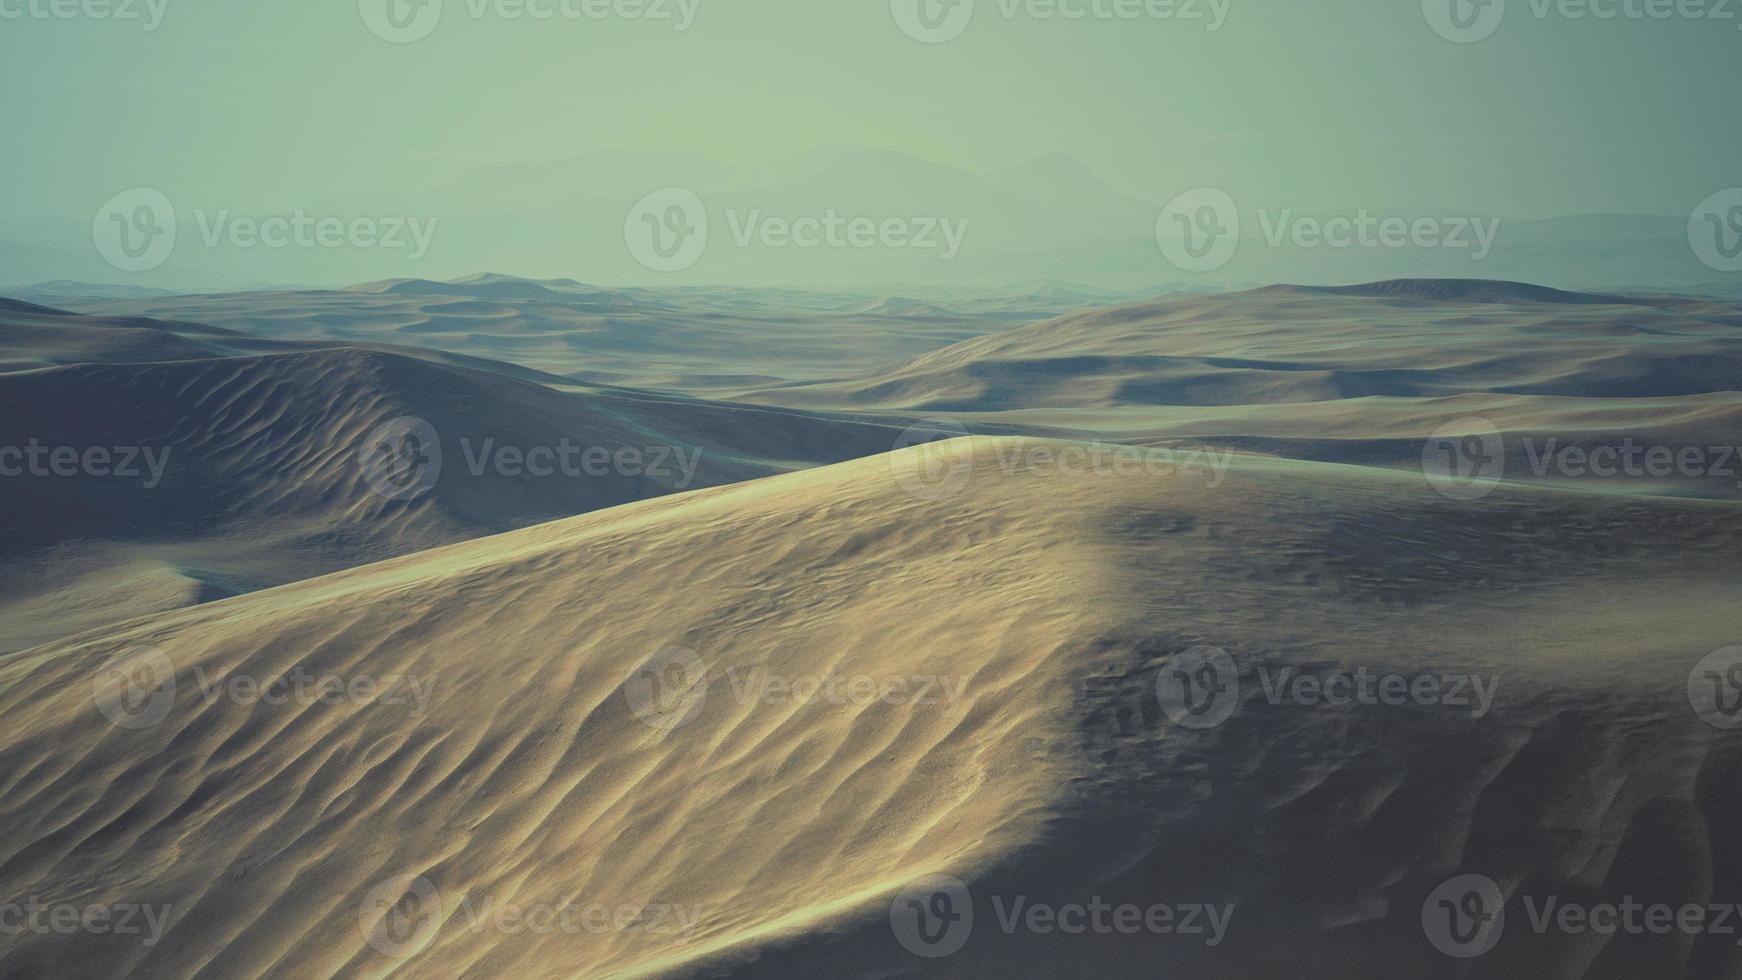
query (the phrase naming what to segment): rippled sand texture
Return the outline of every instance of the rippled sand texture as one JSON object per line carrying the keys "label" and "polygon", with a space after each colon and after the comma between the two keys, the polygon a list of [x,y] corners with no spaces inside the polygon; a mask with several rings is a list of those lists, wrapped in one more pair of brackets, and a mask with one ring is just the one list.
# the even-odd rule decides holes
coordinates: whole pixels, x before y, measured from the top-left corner
{"label": "rippled sand texture", "polygon": [[[745,975],[1134,976],[1732,976],[1735,951],[1677,937],[1545,939],[1517,929],[1475,973],[1420,940],[1421,898],[1453,872],[1484,872],[1510,887],[1737,898],[1742,858],[1725,833],[1742,781],[1737,750],[1689,711],[1685,681],[1695,661],[1734,638],[1742,520],[1731,505],[1513,487],[1465,504],[1433,494],[1416,474],[1248,457],[1224,475],[1066,473],[1045,461],[1062,443],[976,438],[619,507],[91,632],[0,660],[0,891],[72,901],[169,903],[173,924],[154,948],[113,936],[24,935],[0,944],[0,975],[185,977]],[[1004,935],[986,905],[971,942],[952,958],[922,961],[893,938],[888,905],[902,885],[931,872],[959,876],[977,896],[1236,903],[1227,941],[1212,949],[1171,936]],[[1156,672],[1198,644],[1221,646],[1246,669],[1463,670],[1500,678],[1491,710],[1272,705],[1252,682],[1226,725],[1198,732],[1171,724],[1155,700]],[[299,669],[317,675],[408,677],[428,685],[428,703],[265,704],[201,698],[201,677],[272,677]],[[683,933],[527,933],[472,919],[477,910],[540,903],[634,907],[667,902],[696,911]],[[958,687],[944,703],[835,703],[746,695],[755,678],[830,674],[884,678],[942,674]],[[145,645],[173,665],[174,691],[156,725],[122,729],[98,708],[106,662]],[[693,652],[707,673],[673,714],[638,713],[627,684],[649,656],[673,647]],[[381,883],[413,920],[383,952]]]}

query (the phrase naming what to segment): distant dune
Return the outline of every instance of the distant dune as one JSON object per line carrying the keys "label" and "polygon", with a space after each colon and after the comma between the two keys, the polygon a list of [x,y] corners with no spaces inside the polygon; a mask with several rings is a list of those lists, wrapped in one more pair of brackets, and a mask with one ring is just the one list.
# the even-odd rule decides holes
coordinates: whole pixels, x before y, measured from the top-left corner
{"label": "distant dune", "polygon": [[[963,314],[920,300],[867,301],[863,296],[800,293],[781,290],[609,290],[568,280],[531,280],[486,273],[452,282],[397,278],[341,290],[209,294],[84,303],[78,308],[86,313],[140,315],[205,323],[277,340],[419,346],[519,365],[575,380],[669,389],[727,398],[743,390],[832,377],[846,365],[871,365],[899,360],[1012,325],[1008,310]],[[1040,305],[1036,317],[1089,304]]]}
{"label": "distant dune", "polygon": [[[1193,296],[1066,316],[961,342],[882,369],[748,394],[749,400],[798,407],[894,411],[950,416],[964,422],[1048,426],[1132,441],[1191,439],[1289,457],[1419,468],[1422,444],[1441,426],[1477,416],[1508,435],[1509,473],[1529,473],[1522,440],[1588,451],[1633,439],[1676,449],[1731,446],[1742,424],[1742,308],[1711,300],[1570,293],[1526,284],[1471,280],[1405,280],[1348,287],[1274,286],[1242,293]],[[1738,496],[1737,478],[1680,482],[1684,492]]]}
{"label": "distant dune", "polygon": [[[93,975],[145,977],[578,976],[1022,976],[1195,977],[1461,977],[1471,971],[1421,938],[1423,899],[1452,874],[1483,873],[1512,894],[1638,895],[1673,904],[1735,894],[1742,866],[1725,830],[1738,803],[1742,750],[1689,712],[1685,680],[1702,655],[1732,642],[1742,522],[1731,505],[1509,487],[1477,505],[1453,502],[1398,474],[1301,462],[1240,460],[1224,473],[1126,477],[1045,465],[1070,443],[976,438],[631,505],[127,624],[0,660],[0,877],[15,891],[168,906],[166,940],[150,948],[118,936],[26,934],[0,948],[0,975],[45,975],[75,956]],[[1538,936],[1517,921],[1478,970],[1489,977],[1724,975],[1735,949],[1679,936]],[[1207,903],[1225,911],[1219,943],[1180,934],[1072,935],[1000,928],[1001,909],[1024,902]],[[1343,708],[1268,700],[1260,674],[1288,669],[1318,678],[1355,670],[1483,678],[1483,704]],[[948,959],[923,960],[903,948],[890,921],[904,887],[936,873],[961,879],[975,913],[970,940]],[[1242,672],[1226,722],[1188,729],[1165,716],[1157,682],[1201,645],[1222,648]],[[403,679],[401,698],[269,704],[204,691],[227,677],[273,678],[297,673]],[[946,678],[930,703],[769,695],[759,677]],[[663,929],[531,930],[497,914],[541,907],[628,909],[637,923],[657,904]],[[130,703],[102,701],[104,665],[123,652],[167,671]],[[648,661],[683,677],[674,700],[637,689]]]}

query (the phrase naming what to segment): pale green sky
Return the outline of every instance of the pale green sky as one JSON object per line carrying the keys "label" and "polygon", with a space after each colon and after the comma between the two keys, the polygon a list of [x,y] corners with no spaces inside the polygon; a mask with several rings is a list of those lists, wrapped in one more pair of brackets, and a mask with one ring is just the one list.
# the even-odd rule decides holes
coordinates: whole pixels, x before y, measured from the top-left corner
{"label": "pale green sky", "polygon": [[31,18],[28,6],[53,0],[0,0],[0,10],[27,14],[0,22],[0,113],[5,119],[0,214],[87,215],[115,190],[144,185],[244,209],[283,207],[354,193],[441,186],[477,163],[553,159],[611,146],[690,150],[733,162],[755,162],[833,142],[891,149],[979,171],[1055,150],[1074,154],[1120,190],[1159,201],[1198,184],[1237,188],[1243,198],[1300,208],[1460,207],[1524,218],[1571,213],[1638,212],[1681,214],[1716,188],[1742,184],[1742,138],[1734,102],[1742,67],[1739,20],[1537,19],[1530,0],[1513,0],[1498,32],[1477,44],[1452,44],[1432,32],[1417,0],[1227,0],[1226,23],[1213,33],[1199,20],[1038,20],[1025,11],[1005,18],[999,0],[979,0],[973,23],[952,42],[922,45],[897,29],[888,0],[702,0],[688,32],[649,20],[473,19],[464,0],[449,0],[434,33],[412,44],[389,44],[366,30],[356,0],[169,0],[157,31],[135,22]]}

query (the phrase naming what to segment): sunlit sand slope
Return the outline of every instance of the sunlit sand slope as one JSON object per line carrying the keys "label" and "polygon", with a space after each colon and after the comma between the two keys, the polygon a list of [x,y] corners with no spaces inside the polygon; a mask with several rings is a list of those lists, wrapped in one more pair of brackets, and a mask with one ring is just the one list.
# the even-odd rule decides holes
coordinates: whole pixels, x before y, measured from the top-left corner
{"label": "sunlit sand slope", "polygon": [[[1742,521],[1732,506],[1514,488],[1460,504],[1393,473],[1292,462],[1243,461],[1224,473],[1095,470],[1061,442],[965,440],[612,509],[126,624],[0,659],[0,891],[60,902],[167,906],[163,937],[31,933],[0,943],[0,975],[198,977],[749,975],[1048,975],[1319,976],[1474,975],[1420,938],[1423,896],[1454,872],[1487,873],[1509,888],[1646,889],[1674,898],[1736,894],[1742,861],[1722,832],[1742,774],[1735,746],[1689,710],[1689,669],[1734,637]],[[1219,945],[1175,934],[1064,935],[1001,929],[994,901],[1211,903],[1235,909]],[[1267,701],[1257,672],[1359,669],[1493,678],[1485,714],[1455,704],[1329,706]],[[1606,976],[1601,965],[1732,968],[1734,953],[1658,936],[1630,943],[1544,938],[1514,930],[1481,975]],[[932,873],[961,879],[977,911],[973,933],[951,956],[917,957],[891,927],[891,901]],[[1157,695],[1158,676],[1204,644],[1223,649],[1242,672],[1228,719],[1208,728],[1174,724]],[[235,683],[304,675],[353,684],[330,702],[256,698]]]}
{"label": "sunlit sand slope", "polygon": [[[1527,284],[1471,280],[1403,280],[1348,287],[1275,286],[1241,293],[1186,297],[1071,315],[954,344],[891,367],[821,383],[769,388],[747,397],[770,404],[906,411],[953,417],[972,427],[994,423],[1070,430],[1128,442],[1192,441],[1297,459],[1419,469],[1425,443],[1449,425],[1463,435],[1472,425],[1498,434],[1508,477],[1631,491],[1742,498],[1737,434],[1742,427],[1742,306],[1709,300],[1570,293]],[[1634,458],[1625,479],[1597,475],[1584,462],[1612,452],[1641,453],[1654,446],[1669,459],[1691,451],[1699,464],[1645,467]]]}

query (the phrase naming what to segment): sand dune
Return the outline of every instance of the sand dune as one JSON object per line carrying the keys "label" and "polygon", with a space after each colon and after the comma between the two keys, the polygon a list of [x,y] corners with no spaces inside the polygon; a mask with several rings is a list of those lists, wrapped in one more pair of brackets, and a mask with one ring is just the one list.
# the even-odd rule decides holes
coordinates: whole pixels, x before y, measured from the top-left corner
{"label": "sand dune", "polygon": [[533,280],[487,274],[449,282],[397,278],[341,290],[256,292],[95,301],[78,306],[83,313],[142,315],[198,321],[278,340],[411,345],[512,363],[574,380],[669,389],[723,397],[745,390],[832,377],[848,364],[869,365],[899,360],[1011,325],[1006,314],[965,315],[915,300],[868,304],[865,297],[799,293],[782,290],[609,290],[568,280]]}
{"label": "sand dune", "polygon": [[[1742,308],[1710,300],[1569,293],[1528,284],[1449,280],[1405,280],[1348,287],[1271,287],[1243,293],[1186,297],[1068,316],[971,339],[887,368],[826,382],[778,387],[745,396],[753,401],[799,407],[872,409],[948,416],[964,423],[1047,426],[1128,441],[1194,440],[1297,458],[1419,469],[1423,444],[1445,425],[1480,417],[1504,435],[1509,477],[1536,478],[1527,446],[1590,451],[1633,443],[1702,451],[1734,446],[1742,424]],[[1736,475],[1674,479],[1633,481],[1630,487],[1736,497]]]}
{"label": "sand dune", "polygon": [[[900,424],[688,399],[623,389],[532,383],[528,369],[479,370],[476,360],[428,351],[416,357],[380,349],[322,349],[297,343],[286,353],[223,356],[257,342],[195,325],[108,320],[16,307],[3,311],[0,342],[19,371],[0,373],[0,430],[7,506],[0,516],[1,649],[18,649],[96,622],[275,585],[450,542],[652,497],[880,452],[894,443]],[[398,435],[401,419],[429,425],[436,455],[424,459],[428,484],[382,490],[363,464],[368,446]]]}
{"label": "sand dune", "polygon": [[[1471,975],[1421,938],[1422,900],[1452,874],[1484,873],[1514,891],[1703,902],[1735,896],[1742,874],[1723,835],[1742,758],[1687,706],[1688,671],[1708,652],[1732,643],[1742,521],[1730,505],[1509,487],[1478,503],[1451,502],[1407,476],[1356,468],[1246,458],[1216,481],[1201,472],[1115,476],[1056,463],[1065,443],[977,438],[631,505],[88,633],[1,660],[0,878],[12,893],[168,906],[166,940],[149,948],[125,937],[29,935],[0,949],[1,974],[159,976],[1081,975],[1193,977]],[[1483,976],[1731,976],[1734,948],[1680,937],[1541,937],[1515,924],[1477,970]],[[1289,668],[1320,677],[1358,670],[1473,674],[1493,681],[1486,715],[1450,703],[1349,707],[1267,700],[1257,672]],[[1231,911],[1217,945],[1196,936],[1004,932],[999,911],[1018,894],[1031,902],[1206,903]],[[912,881],[940,873],[962,880],[976,912],[971,934],[953,956],[924,960],[902,947],[890,907]],[[1222,648],[1243,671],[1231,718],[1212,728],[1175,725],[1157,697],[1159,674],[1204,644]],[[295,674],[405,679],[407,699],[274,704],[201,691],[216,678],[270,679]],[[955,686],[940,704],[774,696],[756,682],[757,678],[942,676]],[[635,928],[539,930],[493,913],[553,907],[623,910]],[[127,701],[103,683],[105,663],[130,650],[129,668],[159,667]],[[644,666],[674,682],[656,701]]]}

